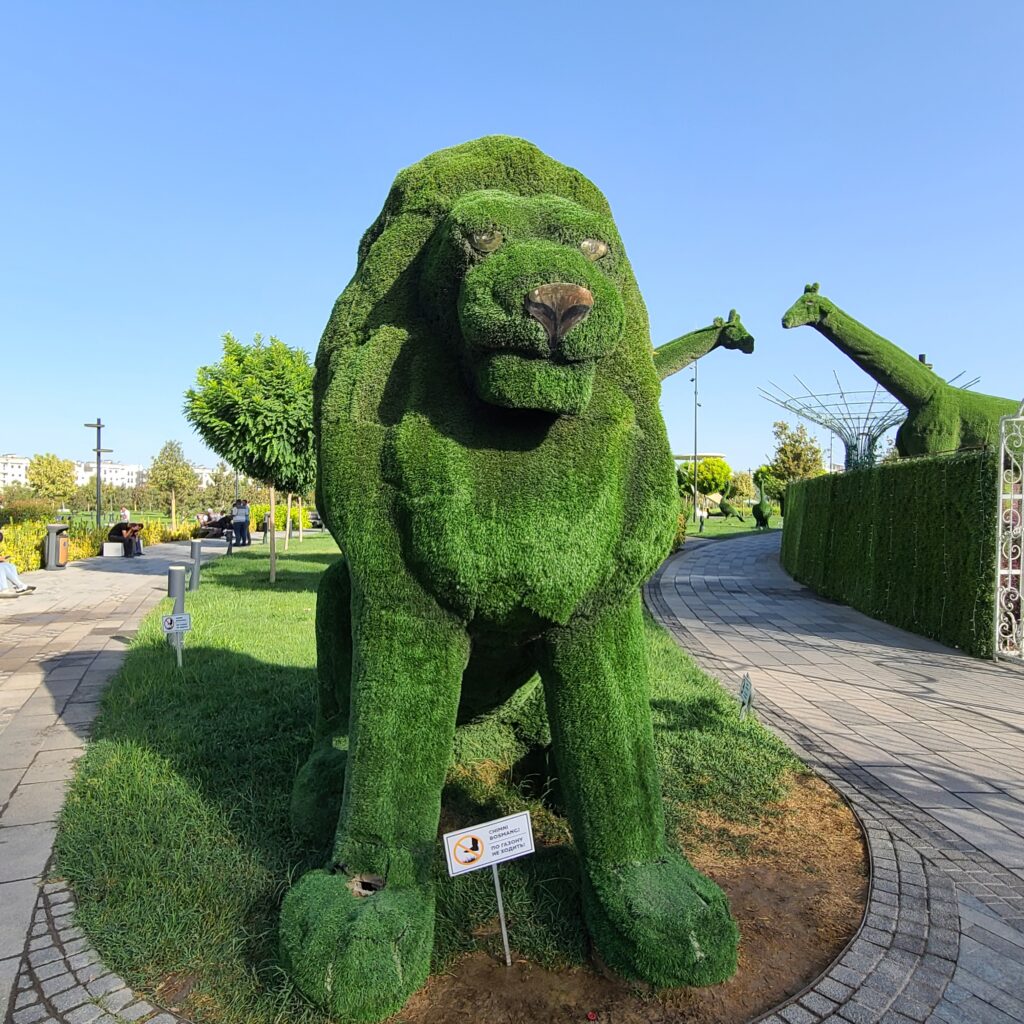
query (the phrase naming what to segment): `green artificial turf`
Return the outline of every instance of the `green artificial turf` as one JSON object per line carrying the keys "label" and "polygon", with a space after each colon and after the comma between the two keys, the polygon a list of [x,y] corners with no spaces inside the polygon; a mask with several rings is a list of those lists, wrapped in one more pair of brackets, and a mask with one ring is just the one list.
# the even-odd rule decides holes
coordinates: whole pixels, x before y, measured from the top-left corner
{"label": "green artificial turf", "polygon": [[[198,976],[187,1007],[191,1019],[239,1024],[326,1020],[295,993],[277,958],[278,905],[292,882],[314,863],[297,845],[289,829],[289,801],[294,775],[311,750],[316,691],[313,619],[317,586],[323,569],[339,556],[332,540],[312,537],[279,556],[277,585],[268,585],[265,551],[239,550],[204,569],[201,591],[187,598],[193,620],[180,673],[159,629],[159,607],[144,622],[124,664],[106,692],[93,740],[78,767],[61,819],[57,843],[58,872],[71,879],[79,898],[79,919],[109,967],[148,992],[174,971]],[[549,788],[541,764],[515,763],[524,753],[521,728],[534,696],[525,693],[520,707],[460,729],[444,793],[442,831],[527,808],[533,812],[539,852],[501,868],[511,942],[517,952],[548,966],[582,963],[589,952],[581,908],[579,868],[567,822],[557,811],[561,794]],[[782,776],[798,764],[778,741],[753,720],[739,721],[734,700],[648,619],[643,626],[652,678],[655,747],[670,834],[685,829],[695,811],[708,808],[727,821],[757,821],[781,794]],[[481,946],[497,952],[496,911],[489,871],[448,880],[438,842],[432,871],[438,880],[433,969],[443,969],[461,952]]]}

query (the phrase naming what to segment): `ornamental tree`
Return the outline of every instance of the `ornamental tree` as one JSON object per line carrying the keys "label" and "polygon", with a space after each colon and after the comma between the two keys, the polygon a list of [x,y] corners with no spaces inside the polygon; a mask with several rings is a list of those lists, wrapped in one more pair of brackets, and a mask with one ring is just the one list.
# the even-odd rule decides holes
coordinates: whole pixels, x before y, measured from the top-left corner
{"label": "ornamental tree", "polygon": [[63,459],[52,453],[34,455],[30,460],[27,469],[28,482],[40,497],[63,503],[74,491],[76,486],[74,464],[71,460]]}
{"label": "ornamental tree", "polygon": [[[196,386],[185,393],[185,416],[206,444],[235,469],[270,486],[271,523],[276,513],[276,490],[303,493],[310,489],[316,476],[313,424],[312,390],[313,368],[306,352],[289,347],[272,335],[268,342],[258,333],[250,346],[227,334],[223,335],[223,355],[220,362],[197,369]],[[271,583],[276,580],[276,532],[271,528]]]}
{"label": "ornamental tree", "polygon": [[191,499],[198,489],[199,479],[192,465],[185,459],[181,442],[169,441],[164,444],[159,453],[153,460],[147,474],[146,480],[151,489],[170,503],[172,528],[177,528],[177,501],[183,497]]}
{"label": "ornamental tree", "polygon": [[773,432],[776,444],[774,455],[770,466],[772,474],[784,483],[796,480],[817,476],[825,472],[823,456],[821,449],[817,442],[809,433],[805,424],[799,424],[795,429],[784,421],[776,421],[773,426]]}

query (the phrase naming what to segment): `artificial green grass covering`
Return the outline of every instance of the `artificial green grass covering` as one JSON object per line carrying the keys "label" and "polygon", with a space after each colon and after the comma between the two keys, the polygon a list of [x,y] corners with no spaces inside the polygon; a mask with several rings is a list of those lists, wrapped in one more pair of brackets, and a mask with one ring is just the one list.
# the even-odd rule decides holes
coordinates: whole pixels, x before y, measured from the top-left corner
{"label": "artificial green grass covering", "polygon": [[908,409],[908,417],[896,433],[896,448],[903,457],[940,454],[965,449],[999,446],[999,418],[1015,413],[1018,401],[978,393],[949,384],[928,366],[855,319],[819,293],[819,285],[807,284],[802,295],[783,316],[782,324],[786,329],[808,324],[823,335]]}
{"label": "artificial green grass covering", "polygon": [[[685,338],[656,369],[645,307],[607,202],[593,183],[524,140],[494,135],[432,154],[397,175],[380,215],[360,243],[356,273],[335,304],[319,346],[314,392],[318,450],[318,506],[346,559],[324,577],[318,597],[319,679],[318,744],[297,777],[292,804],[295,831],[324,849],[323,868],[300,877],[281,906],[282,959],[305,995],[342,1017],[374,1022],[398,1010],[426,977],[433,940],[433,864],[442,792],[457,725],[500,706],[539,673],[564,804],[582,869],[582,897],[589,934],[606,962],[621,974],[660,985],[713,984],[734,973],[738,936],[724,895],[666,843],[652,728],[640,589],[669,551],[679,514],[674,465],[659,407],[660,375],[677,369],[692,350]],[[751,339],[735,315],[697,342],[749,348]],[[376,878],[374,894],[361,896],[359,879]]]}
{"label": "artificial green grass covering", "polygon": [[[279,583],[269,587],[263,551],[240,551],[205,568],[200,592],[187,596],[194,627],[186,640],[184,672],[179,673],[159,628],[159,608],[145,620],[123,666],[106,693],[94,736],[69,791],[57,839],[58,870],[71,879],[79,896],[79,918],[108,966],[150,991],[171,971],[198,975],[187,1009],[193,1020],[223,1024],[319,1021],[325,1018],[295,993],[277,958],[277,914],[282,894],[310,861],[289,830],[289,797],[295,769],[309,753],[316,691],[314,642],[310,625],[321,571],[338,557],[332,541],[309,537],[279,558]],[[528,710],[514,707],[458,730],[444,788],[442,827],[447,829],[528,808],[533,813],[539,852],[501,867],[512,947],[546,966],[583,963],[589,952],[580,896],[580,877],[567,820],[539,799],[543,767],[520,764],[532,737],[521,731]],[[780,795],[782,774],[798,764],[776,739],[752,719],[739,722],[735,701],[697,668],[664,632],[647,620],[643,633],[651,671],[654,750],[662,778],[663,804],[671,836],[703,808],[731,821],[758,821]],[[437,881],[432,970],[442,970],[461,952],[482,946],[497,954],[496,911],[489,871],[448,880],[439,843],[433,843],[430,872]]]}
{"label": "artificial green grass covering", "polygon": [[984,451],[909,460],[791,483],[787,492],[781,564],[795,578],[825,596],[839,600],[874,617],[983,657],[991,657],[993,645],[994,575],[996,540],[996,456]]}

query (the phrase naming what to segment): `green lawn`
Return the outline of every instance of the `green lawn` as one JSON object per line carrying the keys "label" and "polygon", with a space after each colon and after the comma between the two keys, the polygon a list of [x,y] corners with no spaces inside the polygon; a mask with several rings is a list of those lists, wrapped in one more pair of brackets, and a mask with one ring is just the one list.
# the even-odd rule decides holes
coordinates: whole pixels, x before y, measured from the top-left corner
{"label": "green lawn", "polygon": [[[705,522],[705,527],[703,533],[698,533],[698,523],[694,523],[691,519],[687,524],[687,537],[699,537],[714,538],[749,534],[753,535],[759,532],[755,527],[753,516],[747,511],[743,511],[745,522],[732,517],[711,516]],[[771,531],[781,530],[783,521],[780,516],[772,516],[769,521],[769,527]]]}
{"label": "green lawn", "polygon": [[[238,1024],[323,1021],[292,990],[275,957],[278,904],[293,878],[311,865],[308,856],[294,845],[288,826],[289,787],[311,744],[315,685],[313,615],[318,576],[338,554],[332,541],[317,536],[280,556],[278,583],[268,585],[266,548],[241,549],[204,569],[201,591],[187,598],[193,621],[180,674],[159,629],[158,608],[145,620],[122,668],[105,694],[93,741],[79,765],[61,819],[57,842],[58,870],[72,880],[79,897],[79,918],[107,965],[150,993],[172,972],[197,976],[187,1007],[193,1021]],[[788,770],[800,767],[783,746],[751,718],[740,723],[735,702],[716,682],[703,674],[652,621],[648,625],[654,684],[652,707],[668,818],[677,836],[695,829],[694,811],[708,808],[727,821],[756,821],[770,815]],[[461,730],[444,800],[444,829],[524,809],[534,812],[539,852],[501,869],[511,941],[519,953],[549,966],[582,963],[587,953],[567,822],[539,798],[527,768],[513,766],[524,752],[500,715]],[[435,969],[443,969],[460,952],[481,946],[494,951],[500,939],[488,925],[496,915],[489,872],[447,879],[438,843],[438,901]]]}

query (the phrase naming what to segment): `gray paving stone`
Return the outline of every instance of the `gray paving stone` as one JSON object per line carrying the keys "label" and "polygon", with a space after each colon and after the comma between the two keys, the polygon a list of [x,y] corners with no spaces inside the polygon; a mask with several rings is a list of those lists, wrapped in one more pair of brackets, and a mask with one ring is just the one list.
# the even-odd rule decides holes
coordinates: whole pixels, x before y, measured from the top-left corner
{"label": "gray paving stone", "polygon": [[37,885],[32,879],[0,883],[0,907],[4,908],[0,916],[0,959],[21,955],[25,945],[26,932],[30,926],[33,910],[38,894]]}
{"label": "gray paving stone", "polygon": [[39,995],[33,990],[29,989],[18,994],[15,1000],[15,1009],[20,1009],[39,1001]]}
{"label": "gray paving stone", "polygon": [[106,973],[85,985],[93,997],[98,997],[117,990],[124,987],[124,982],[120,977],[113,973]]}
{"label": "gray paving stone", "polygon": [[13,1020],[14,1024],[35,1024],[40,1021],[48,1015],[45,1006],[38,1004],[26,1008],[21,1010],[15,1010],[13,1014]]}
{"label": "gray paving stone", "polygon": [[107,993],[100,997],[98,1001],[109,1011],[116,1014],[135,999],[134,993],[128,987],[123,987]]}
{"label": "gray paving stone", "polygon": [[100,958],[94,950],[90,948],[81,952],[68,957],[68,964],[76,971],[98,962]]}
{"label": "gray paving stone", "polygon": [[119,1018],[129,1021],[134,1021],[153,1013],[156,1008],[144,1000],[140,1000],[124,1007],[117,1014]]}
{"label": "gray paving stone", "polygon": [[38,967],[33,968],[36,978],[41,981],[55,976],[64,973],[66,969],[64,959],[57,959],[49,963]]}
{"label": "gray paving stone", "polygon": [[806,994],[800,999],[800,1003],[812,1013],[822,1017],[826,1016],[834,1011],[837,1005],[837,1001],[828,998],[818,991],[813,991]]}
{"label": "gray paving stone", "polygon": [[26,954],[28,961],[33,967],[40,967],[58,960],[62,958],[62,952],[54,947],[49,947]]}
{"label": "gray paving stone", "polygon": [[91,997],[83,986],[77,985],[52,997],[50,1001],[55,1010],[64,1013],[89,1001]]}
{"label": "gray paving stone", "polygon": [[826,977],[817,983],[814,990],[825,997],[838,1003],[846,1000],[853,993],[853,988],[839,981],[834,977]]}
{"label": "gray paving stone", "polygon": [[75,970],[76,975],[82,984],[88,984],[103,976],[107,973],[106,969],[97,957],[96,959],[82,967]]}
{"label": "gray paving stone", "polygon": [[87,1003],[73,1010],[65,1016],[65,1021],[69,1024],[92,1024],[99,1018],[104,1015],[102,1009],[94,1003]]}
{"label": "gray paving stone", "polygon": [[816,1024],[817,1019],[815,1014],[797,1004],[791,1004],[778,1011],[778,1015],[789,1024]]}
{"label": "gray paving stone", "polygon": [[52,977],[44,981],[40,982],[40,988],[45,996],[52,997],[71,988],[76,985],[76,980],[73,974],[69,972],[57,973]]}
{"label": "gray paving stone", "polygon": [[178,1019],[170,1013],[163,1013],[151,1019],[147,1024],[179,1024]]}

